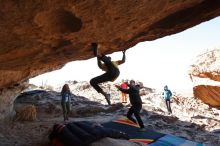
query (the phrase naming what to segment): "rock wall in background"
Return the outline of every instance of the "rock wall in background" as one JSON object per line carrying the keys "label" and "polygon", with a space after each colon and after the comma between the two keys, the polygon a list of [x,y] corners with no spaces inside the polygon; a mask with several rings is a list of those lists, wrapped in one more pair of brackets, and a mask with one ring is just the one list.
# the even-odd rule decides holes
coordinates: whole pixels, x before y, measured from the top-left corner
{"label": "rock wall in background", "polygon": [[202,54],[197,57],[195,62],[190,66],[189,73],[193,82],[194,82],[194,89],[193,87],[194,96],[200,99],[207,104],[211,105],[209,106],[220,107],[220,49],[214,49],[216,50],[207,51],[207,52]]}

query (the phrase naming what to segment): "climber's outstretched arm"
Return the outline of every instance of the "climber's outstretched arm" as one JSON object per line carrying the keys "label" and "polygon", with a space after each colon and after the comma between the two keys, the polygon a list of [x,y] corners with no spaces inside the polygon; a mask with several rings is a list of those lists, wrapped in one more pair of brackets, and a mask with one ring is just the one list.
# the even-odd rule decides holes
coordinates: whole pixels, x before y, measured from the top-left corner
{"label": "climber's outstretched arm", "polygon": [[125,54],[126,50],[122,51],[123,53],[123,55],[122,60],[117,61],[118,63],[118,65],[123,64],[125,62],[126,58]]}

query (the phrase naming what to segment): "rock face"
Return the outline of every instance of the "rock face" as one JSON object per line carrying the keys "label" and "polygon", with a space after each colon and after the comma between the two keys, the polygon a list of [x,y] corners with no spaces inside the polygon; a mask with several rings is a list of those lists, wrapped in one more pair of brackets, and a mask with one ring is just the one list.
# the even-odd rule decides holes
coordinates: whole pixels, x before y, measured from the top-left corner
{"label": "rock face", "polygon": [[[43,0],[45,1],[29,0],[18,1],[10,0],[0,0],[0,89],[10,87],[37,75],[60,68],[67,62],[77,60],[85,60],[94,57],[90,47],[91,42],[96,42],[102,45],[100,52],[106,54],[126,49],[133,46],[139,42],[156,39],[161,37],[179,32],[220,15],[220,0],[186,0],[182,1],[166,0],[160,0],[156,1],[148,0],[124,0],[116,1],[86,0],[82,1],[76,0],[67,1],[55,0]],[[8,97],[0,95],[0,100],[6,101]]]}
{"label": "rock face", "polygon": [[216,86],[202,85],[198,85],[200,86],[197,86],[193,88],[194,94],[194,96],[199,98],[205,103],[215,107],[220,107],[220,87]]}
{"label": "rock face", "polygon": [[193,65],[190,66],[189,73],[190,76],[195,85],[193,89],[194,93],[194,96],[201,99],[204,102],[212,106],[216,107],[220,107],[220,49],[216,49],[216,50],[209,51],[203,54],[199,55],[196,61]]}
{"label": "rock face", "polygon": [[[25,107],[31,107],[28,109],[33,109],[34,105],[37,109],[37,113],[41,115],[44,113],[56,115],[62,115],[62,109],[60,105],[61,96],[60,92],[52,91],[36,90],[32,90],[34,91],[25,92],[21,93],[16,99],[14,103],[14,108],[16,112],[16,115],[22,113],[22,109],[25,113],[24,108]],[[83,96],[78,96],[74,94],[72,94],[71,99],[71,105],[70,116],[73,117],[81,117],[92,116],[96,114],[101,112],[104,113],[113,113],[117,110],[121,109],[123,106],[122,104],[118,102],[108,107],[102,105],[100,101],[102,97],[100,97],[97,93],[96,95],[96,99],[89,97],[92,99],[89,99]],[[90,90],[86,91],[91,94],[91,89],[92,87],[90,85]],[[83,91],[82,87],[81,89],[81,93]],[[26,117],[22,118],[25,120]],[[26,110],[29,111],[31,110]]]}
{"label": "rock face", "polygon": [[8,88],[6,88],[0,91],[0,119],[2,119],[8,116],[13,113],[13,105],[14,101],[19,93],[26,88],[27,88],[27,84],[25,81],[24,83]]}
{"label": "rock face", "polygon": [[214,50],[208,51],[205,53],[198,56],[196,61],[192,66],[191,64],[190,71],[190,75],[202,78],[209,78],[210,80],[219,81],[220,81],[220,49],[216,49]]}
{"label": "rock face", "polygon": [[106,54],[129,48],[142,41],[153,40],[161,37],[179,32],[220,15],[220,0],[186,0],[182,1],[166,0],[153,1],[151,0],[126,0],[114,1],[88,0],[80,1],[76,0],[68,1],[53,0],[35,1],[25,0],[21,1],[7,0],[1,0],[0,5],[0,88],[7,87],[45,72],[60,68],[67,62],[77,60],[84,60],[93,57],[90,47],[91,42],[97,42],[102,45],[101,52]]}

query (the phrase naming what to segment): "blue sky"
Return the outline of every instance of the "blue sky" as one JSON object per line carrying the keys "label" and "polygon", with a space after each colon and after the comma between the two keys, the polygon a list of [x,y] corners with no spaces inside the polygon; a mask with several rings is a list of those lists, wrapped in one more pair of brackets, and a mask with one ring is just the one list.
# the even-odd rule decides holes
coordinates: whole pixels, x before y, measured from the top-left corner
{"label": "blue sky", "polygon": [[[118,81],[122,79],[133,79],[141,81],[147,86],[159,89],[162,89],[164,85],[168,85],[172,90],[176,90],[178,92],[191,92],[192,88],[192,83],[189,78],[188,73],[189,65],[193,63],[193,59],[198,55],[208,49],[220,48],[220,17],[211,20],[200,24],[196,26],[186,30],[180,33],[168,36],[152,41],[148,41],[140,43],[126,51],[126,55],[127,59],[125,64],[124,64],[119,67],[121,72],[120,76],[118,79]],[[31,83],[38,85],[45,83],[50,85],[59,84],[63,84],[66,80],[89,81],[93,77],[94,77],[103,73],[97,66],[95,57],[85,61],[79,61],[71,62],[67,64],[60,70],[55,71],[41,75],[30,80],[30,84]],[[111,54],[112,60],[116,60],[121,59],[123,53],[119,52],[115,52],[117,53]]]}

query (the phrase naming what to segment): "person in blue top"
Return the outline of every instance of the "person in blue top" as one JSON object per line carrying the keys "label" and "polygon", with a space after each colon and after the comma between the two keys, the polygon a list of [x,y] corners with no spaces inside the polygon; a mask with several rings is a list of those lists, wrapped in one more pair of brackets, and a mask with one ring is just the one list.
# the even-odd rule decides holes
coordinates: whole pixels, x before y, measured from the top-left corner
{"label": "person in blue top", "polygon": [[69,116],[68,118],[70,111],[70,106],[71,98],[71,94],[68,84],[66,84],[62,87],[61,96],[62,96],[61,103],[63,111],[64,121],[68,120]]}
{"label": "person in blue top", "polygon": [[171,107],[170,104],[171,103],[170,100],[172,96],[172,92],[169,90],[167,85],[165,85],[164,88],[164,90],[162,94],[163,94],[163,97],[165,101],[165,103],[167,107],[168,112],[171,113],[172,113]]}

